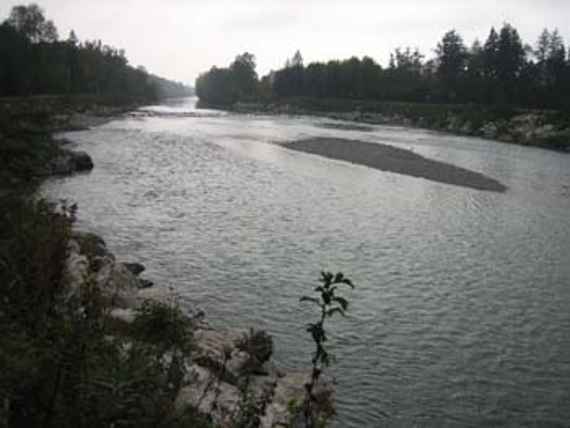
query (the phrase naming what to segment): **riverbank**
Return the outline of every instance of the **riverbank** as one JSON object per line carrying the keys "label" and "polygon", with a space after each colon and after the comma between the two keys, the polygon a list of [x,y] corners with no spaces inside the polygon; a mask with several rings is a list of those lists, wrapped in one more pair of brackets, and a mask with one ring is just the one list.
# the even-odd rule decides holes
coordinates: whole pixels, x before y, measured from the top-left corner
{"label": "riverbank", "polygon": [[99,97],[94,96],[34,96],[14,98],[0,98],[0,194],[11,192],[20,192],[24,189],[34,188],[44,177],[52,175],[63,175],[93,169],[93,162],[87,153],[75,151],[69,148],[69,141],[52,137],[54,133],[67,131],[84,130],[101,125],[145,104],[145,100],[136,98]]}
{"label": "riverbank", "polygon": [[[174,401],[174,412],[190,407],[202,417],[211,420],[214,426],[235,426],[235,418],[242,412],[255,412],[250,416],[259,418],[258,426],[264,428],[288,427],[295,414],[295,407],[303,402],[305,390],[303,385],[310,380],[310,370],[281,370],[271,360],[274,348],[273,339],[266,332],[233,328],[214,328],[207,322],[204,312],[197,308],[184,308],[184,316],[190,324],[192,338],[191,351],[184,361],[186,371]],[[157,285],[148,286],[148,282],[140,277],[145,267],[137,263],[120,262],[108,249],[103,239],[91,233],[74,232],[69,242],[69,249],[64,270],[69,290],[81,290],[87,278],[93,278],[104,299],[108,302],[106,311],[114,329],[128,331],[136,326],[139,314],[149,302],[155,302],[177,308],[180,300],[173,290]],[[334,389],[330,379],[325,379],[319,385],[317,393],[332,397]],[[247,385],[247,394],[251,402],[244,403],[244,385]]]}
{"label": "riverbank", "polygon": [[[36,416],[21,414],[17,409],[21,407],[44,418],[104,418],[106,409],[133,400],[129,406],[167,423],[163,426],[176,426],[182,420],[203,426],[233,426],[237,417],[259,421],[251,426],[286,427],[298,413],[304,400],[305,384],[310,378],[310,370],[281,370],[272,363],[273,343],[271,336],[262,331],[212,328],[205,320],[203,312],[195,308],[177,308],[178,298],[171,290],[139,277],[145,266],[117,261],[101,237],[73,229],[72,225],[78,213],[76,206],[64,203],[54,206],[28,200],[45,176],[66,175],[94,168],[88,153],[71,151],[66,146],[73,141],[53,139],[52,132],[77,129],[77,125],[94,126],[128,111],[126,106],[92,105],[85,110],[70,106],[63,112],[53,105],[63,101],[49,97],[28,113],[32,100],[2,101],[2,107],[11,114],[0,129],[0,156],[3,184],[0,194],[4,209],[1,216],[0,251],[1,280],[7,297],[0,308],[0,319],[5,330],[19,333],[3,337],[2,347],[11,357],[1,361],[15,373],[39,373],[48,361],[50,366],[41,377],[30,375],[28,384],[37,384],[43,393],[51,390],[58,407],[45,411],[46,403],[37,403],[22,391],[16,375],[0,379],[7,395],[0,413],[0,422],[29,421]],[[137,383],[142,372],[150,385],[133,386],[133,394],[119,390],[121,398],[100,389],[93,398],[105,403],[96,413],[75,389],[94,381]],[[66,386],[60,387],[61,361],[80,371],[82,365],[98,365],[97,374],[80,373],[78,385],[74,378],[66,381]],[[331,381],[322,381],[321,390],[332,400],[334,388]],[[136,357],[145,368],[130,367]],[[29,325],[50,327],[49,331],[39,331]],[[159,404],[149,398],[154,395],[165,398]],[[28,313],[29,305],[46,309]],[[34,350],[41,358],[24,358]],[[183,347],[187,352],[177,357],[178,347]],[[72,398],[77,401],[69,408],[65,407]],[[158,365],[148,372],[148,364]],[[185,344],[187,334],[192,339]],[[58,344],[52,343],[54,334]]]}
{"label": "riverbank", "polygon": [[485,175],[449,164],[425,158],[411,151],[387,145],[334,138],[313,138],[304,140],[295,141],[283,144],[286,148],[362,165],[381,170],[425,179],[441,183],[470,188],[478,190],[497,192],[504,192],[508,189],[500,182]]}
{"label": "riverbank", "polygon": [[339,120],[375,125],[393,125],[429,129],[458,135],[475,136],[509,143],[532,146],[567,152],[570,152],[570,116],[562,112],[529,110],[468,105],[425,104],[393,102],[381,102],[360,100],[302,98],[288,98],[264,102],[237,103],[231,108],[236,112],[246,113],[302,115],[310,115]]}

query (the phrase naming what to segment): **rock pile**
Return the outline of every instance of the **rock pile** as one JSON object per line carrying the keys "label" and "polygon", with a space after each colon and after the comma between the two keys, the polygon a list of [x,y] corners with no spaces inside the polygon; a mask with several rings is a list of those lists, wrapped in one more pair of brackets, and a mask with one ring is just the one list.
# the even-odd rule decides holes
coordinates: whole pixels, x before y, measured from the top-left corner
{"label": "rock pile", "polygon": [[[276,367],[271,360],[273,349],[273,340],[266,332],[215,328],[205,321],[203,311],[189,310],[187,316],[192,319],[193,331],[193,348],[191,361],[187,361],[187,386],[182,388],[176,400],[176,412],[190,405],[205,415],[209,415],[215,424],[226,427],[239,410],[243,402],[242,386],[247,383],[252,398],[262,411],[260,418],[260,426],[266,428],[291,426],[295,411],[299,409],[304,399],[305,385],[310,380],[310,370],[283,371]],[[117,260],[100,237],[91,233],[75,232],[70,241],[65,274],[70,293],[79,293],[88,277],[95,281],[110,309],[110,315],[116,322],[129,324],[134,321],[137,309],[147,299],[169,302],[176,301],[176,296],[171,291],[158,287],[147,288],[144,280],[139,276],[144,270],[144,266],[138,263],[122,263]],[[323,379],[318,389],[332,401],[334,394],[333,380]]]}

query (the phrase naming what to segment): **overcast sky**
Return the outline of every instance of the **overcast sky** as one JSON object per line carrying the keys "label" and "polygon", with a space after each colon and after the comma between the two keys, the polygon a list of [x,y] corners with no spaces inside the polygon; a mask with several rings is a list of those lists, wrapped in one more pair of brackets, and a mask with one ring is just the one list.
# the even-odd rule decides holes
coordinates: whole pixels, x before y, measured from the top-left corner
{"label": "overcast sky", "polygon": [[[432,56],[434,48],[445,32],[453,28],[457,29],[469,45],[476,38],[485,39],[491,26],[500,27],[505,20],[517,28],[525,42],[534,44],[543,27],[558,28],[568,44],[570,40],[570,0],[310,0],[42,0],[37,2],[45,11],[46,16],[55,22],[61,37],[66,38],[72,28],[81,40],[97,38],[108,44],[125,49],[131,65],[142,65],[155,74],[192,84],[198,74],[214,65],[225,66],[239,53],[249,51],[256,55],[259,73],[263,74],[280,67],[299,48],[306,62],[367,55],[386,65],[391,51],[399,46],[417,47],[427,56]],[[22,1],[0,0],[0,17],[6,18],[12,6],[22,4]]]}

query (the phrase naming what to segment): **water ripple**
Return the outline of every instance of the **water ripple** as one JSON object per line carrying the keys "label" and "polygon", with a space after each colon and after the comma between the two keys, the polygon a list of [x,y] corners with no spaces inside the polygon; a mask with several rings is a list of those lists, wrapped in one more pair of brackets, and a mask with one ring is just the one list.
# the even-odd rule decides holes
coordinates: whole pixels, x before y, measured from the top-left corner
{"label": "water ripple", "polygon": [[[167,118],[157,114],[117,121],[91,131],[67,135],[93,156],[96,167],[91,174],[47,182],[43,191],[52,198],[66,197],[80,204],[80,226],[102,234],[119,257],[139,260],[148,267],[148,276],[158,284],[175,287],[187,304],[198,303],[215,323],[267,328],[276,336],[276,359],[286,367],[308,366],[311,347],[302,325],[313,316],[310,308],[298,305],[298,297],[312,288],[320,268],[343,270],[352,276],[359,288],[347,294],[352,303],[349,316],[331,325],[331,345],[338,359],[333,369],[338,381],[339,426],[566,426],[570,418],[570,328],[569,199],[560,197],[560,184],[569,185],[570,157],[538,150],[394,127],[373,127],[365,131],[322,129],[319,119],[225,115],[170,114],[195,111],[186,105],[166,107]],[[338,136],[410,147],[422,155],[498,177],[512,191],[498,195],[462,189],[288,151],[266,142],[317,136]]]}

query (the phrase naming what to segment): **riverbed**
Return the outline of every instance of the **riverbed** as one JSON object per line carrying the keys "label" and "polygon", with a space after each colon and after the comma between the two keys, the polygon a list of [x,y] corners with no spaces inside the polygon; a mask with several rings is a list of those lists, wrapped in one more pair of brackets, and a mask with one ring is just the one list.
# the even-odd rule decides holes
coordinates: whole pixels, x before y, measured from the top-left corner
{"label": "riverbed", "polygon": [[[351,302],[347,318],[333,319],[328,328],[336,362],[330,369],[338,381],[338,426],[568,426],[570,411],[570,155],[474,138],[459,137],[409,128],[381,126],[353,127],[314,117],[245,115],[195,109],[193,98],[144,109],[91,130],[64,134],[92,156],[96,168],[90,173],[48,180],[40,191],[52,199],[63,198],[79,203],[78,227],[99,233],[119,259],[140,261],[147,266],[146,277],[161,287],[173,287],[181,296],[181,306],[200,305],[214,324],[265,328],[275,336],[276,360],[285,367],[309,367],[312,347],[304,325],[316,317],[313,306],[298,303],[300,295],[312,293],[321,269],[345,272],[357,286],[343,294]],[[493,178],[507,187],[506,192],[487,192],[427,180],[287,149],[284,143],[313,138],[332,138],[388,145]]]}

